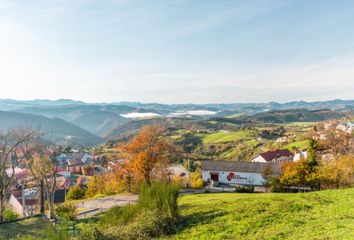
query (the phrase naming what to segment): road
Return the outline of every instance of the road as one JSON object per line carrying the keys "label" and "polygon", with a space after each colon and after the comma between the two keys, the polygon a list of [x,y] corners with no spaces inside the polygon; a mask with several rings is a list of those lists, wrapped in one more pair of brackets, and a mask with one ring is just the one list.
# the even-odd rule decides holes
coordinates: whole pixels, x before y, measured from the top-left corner
{"label": "road", "polygon": [[137,200],[138,199],[138,195],[123,195],[119,194],[121,195],[116,195],[90,200],[84,201],[80,203],[78,203],[74,204],[78,207],[79,211],[77,218],[81,219],[90,217],[99,213],[102,212],[106,211],[115,206],[124,206],[130,204],[134,204]]}

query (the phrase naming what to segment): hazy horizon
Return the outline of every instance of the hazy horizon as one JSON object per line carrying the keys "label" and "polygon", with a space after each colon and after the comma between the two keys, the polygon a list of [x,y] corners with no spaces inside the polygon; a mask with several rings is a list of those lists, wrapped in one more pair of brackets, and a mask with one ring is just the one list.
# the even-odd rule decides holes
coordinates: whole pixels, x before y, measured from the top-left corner
{"label": "hazy horizon", "polygon": [[2,98],[24,99],[74,99],[92,103],[127,101],[131,102],[175,104],[184,103],[245,103],[305,101],[322,101],[330,99],[352,99],[354,91],[353,77],[354,55],[354,31],[350,31],[354,18],[354,1],[343,1],[339,4],[330,0],[316,1],[304,1],[300,0],[286,1],[275,0],[267,1],[190,1],[186,0],[166,1],[94,1],[69,0],[57,1],[12,1],[0,0],[0,83],[2,87]]}
{"label": "hazy horizon", "polygon": [[216,104],[262,104],[273,103],[271,102],[283,104],[294,102],[305,102],[309,103],[314,102],[319,102],[338,101],[336,100],[343,101],[354,101],[354,98],[350,99],[351,98],[345,99],[332,99],[308,101],[303,100],[283,101],[285,102],[277,101],[253,102],[221,102],[199,103],[190,102],[182,103],[176,103],[154,102],[132,101],[124,101],[103,102],[105,101],[98,102],[94,102],[86,101],[78,99],[63,98],[43,99],[45,98],[39,99],[22,99],[4,98],[0,98],[0,101],[4,100],[15,101],[22,101],[26,102],[39,101],[49,101],[53,102],[58,101],[69,101],[82,102],[88,104],[106,104],[131,103],[152,104],[162,104],[166,105],[193,104],[199,105]]}

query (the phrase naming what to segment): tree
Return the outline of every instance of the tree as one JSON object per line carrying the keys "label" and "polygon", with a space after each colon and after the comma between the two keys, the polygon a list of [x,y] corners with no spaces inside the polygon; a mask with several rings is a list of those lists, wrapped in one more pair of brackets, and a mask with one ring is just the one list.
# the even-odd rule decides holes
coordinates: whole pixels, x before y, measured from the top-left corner
{"label": "tree", "polygon": [[85,189],[81,187],[79,186],[81,185],[75,185],[71,187],[68,192],[66,198],[69,200],[76,200],[83,199],[85,195]]}
{"label": "tree", "polygon": [[120,147],[120,151],[123,157],[127,161],[127,165],[134,171],[134,176],[140,178],[144,179],[147,185],[151,187],[151,180],[153,173],[156,175],[159,173],[163,173],[171,159],[173,159],[173,155],[177,152],[174,147],[164,136],[164,128],[160,126],[156,125],[149,125],[142,128],[139,133],[132,138],[126,145]]}
{"label": "tree", "polygon": [[272,178],[274,175],[271,165],[270,167],[269,165],[265,167],[262,173],[263,178],[264,176],[265,182],[263,184],[266,189],[266,193],[267,192],[269,187],[271,187],[271,182]]}
{"label": "tree", "polygon": [[16,130],[11,130],[7,132],[0,133],[0,222],[4,221],[4,215],[5,209],[4,205],[5,197],[11,186],[14,180],[15,176],[15,168],[19,166],[24,160],[23,155],[32,155],[34,148],[24,148],[21,153],[20,148],[30,143],[33,147],[37,143],[39,139],[39,135],[34,131],[27,129],[18,129]]}
{"label": "tree", "polygon": [[340,130],[337,130],[335,126],[332,126],[322,131],[325,137],[322,139],[318,141],[319,146],[325,150],[328,150],[332,152],[334,156],[337,156],[350,154],[354,154],[353,141],[353,137],[349,134]]}
{"label": "tree", "polygon": [[283,185],[289,186],[306,187],[311,187],[311,189],[319,189],[319,187],[320,179],[316,168],[311,165],[311,163],[305,160],[301,160],[297,162],[293,162],[283,163],[282,166],[282,173],[280,177],[280,183]]}
{"label": "tree", "polygon": [[191,173],[190,183],[192,188],[200,188],[202,187],[204,183],[202,179],[201,174],[198,172],[195,172]]}
{"label": "tree", "polygon": [[54,195],[57,188],[57,184],[56,180],[58,169],[58,164],[52,155],[52,149],[48,148],[49,149],[43,149],[36,154],[33,158],[29,159],[28,164],[31,172],[35,179],[39,182],[43,182],[44,189],[48,201],[49,215],[50,219],[55,219],[54,201]]}
{"label": "tree", "polygon": [[334,186],[335,188],[346,187],[354,187],[354,155],[343,155],[331,160],[327,161],[321,163],[319,167],[319,174],[322,182],[328,186]]}

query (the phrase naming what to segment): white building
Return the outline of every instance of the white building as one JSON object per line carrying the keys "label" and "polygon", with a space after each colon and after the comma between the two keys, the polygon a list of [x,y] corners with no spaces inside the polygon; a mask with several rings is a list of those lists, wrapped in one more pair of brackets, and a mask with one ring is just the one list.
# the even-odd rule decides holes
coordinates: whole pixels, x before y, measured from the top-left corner
{"label": "white building", "polygon": [[293,160],[294,155],[288,150],[284,149],[282,150],[270,151],[259,154],[258,156],[251,160],[251,162],[258,162],[267,163],[271,162],[275,163],[288,162],[294,161]]}
{"label": "white building", "polygon": [[261,186],[265,183],[266,179],[264,178],[263,173],[266,168],[270,168],[274,175],[279,175],[281,172],[281,168],[279,163],[273,163],[245,162],[225,161],[217,160],[213,161],[209,160],[207,161],[202,161],[202,177],[205,182],[216,181],[223,184],[236,185],[246,185]]}
{"label": "white building", "polygon": [[302,159],[307,159],[308,155],[308,152],[305,150],[298,152],[294,154],[294,158],[293,161],[296,162]]}

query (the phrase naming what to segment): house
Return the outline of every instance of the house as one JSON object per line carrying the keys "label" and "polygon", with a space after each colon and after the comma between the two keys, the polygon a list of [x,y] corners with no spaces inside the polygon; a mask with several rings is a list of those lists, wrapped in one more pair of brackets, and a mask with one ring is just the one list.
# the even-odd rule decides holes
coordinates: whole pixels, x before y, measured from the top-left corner
{"label": "house", "polygon": [[[32,189],[28,191],[28,189],[24,189],[24,191],[22,194],[22,190],[23,189],[19,188],[12,191],[8,202],[12,209],[14,211],[20,216],[22,217],[31,216],[35,214],[36,207],[38,203],[37,191],[36,189]],[[24,200],[23,198],[24,195]],[[24,202],[24,207],[23,205]]]}
{"label": "house", "polygon": [[308,152],[305,150],[301,151],[300,151],[294,154],[294,156],[293,161],[296,162],[302,159],[307,159],[308,155]]}
{"label": "house", "polygon": [[67,162],[67,171],[68,171],[72,174],[82,174],[82,170],[81,167],[83,166],[83,162],[80,159],[74,158],[70,159],[68,159]]}
{"label": "house", "polygon": [[57,177],[56,178],[56,188],[57,188],[54,193],[54,202],[57,203],[61,202],[65,202],[66,194],[71,184],[71,179],[64,176],[59,176]]}
{"label": "house", "polygon": [[172,164],[174,165],[170,165],[167,170],[168,171],[168,175],[171,176],[176,177],[180,177],[184,178],[188,177],[188,170],[180,164]]}
{"label": "house", "polygon": [[274,163],[289,162],[293,161],[294,155],[288,150],[284,149],[282,150],[270,151],[259,154],[258,156],[251,160],[251,162],[260,162],[267,163],[272,162]]}
{"label": "house", "polygon": [[263,173],[266,168],[270,168],[274,175],[279,175],[281,172],[281,167],[279,163],[273,163],[251,162],[242,162],[215,160],[206,160],[202,162],[201,170],[202,168],[202,179],[206,182],[215,181],[223,184],[234,185],[244,185],[263,186],[266,180],[263,175]]}
{"label": "house", "polygon": [[8,168],[5,170],[8,177],[12,177],[10,176],[14,175],[14,179],[18,185],[19,183],[20,185],[20,181],[26,179],[31,174],[28,174],[28,170],[24,168],[14,167],[16,168]]}

